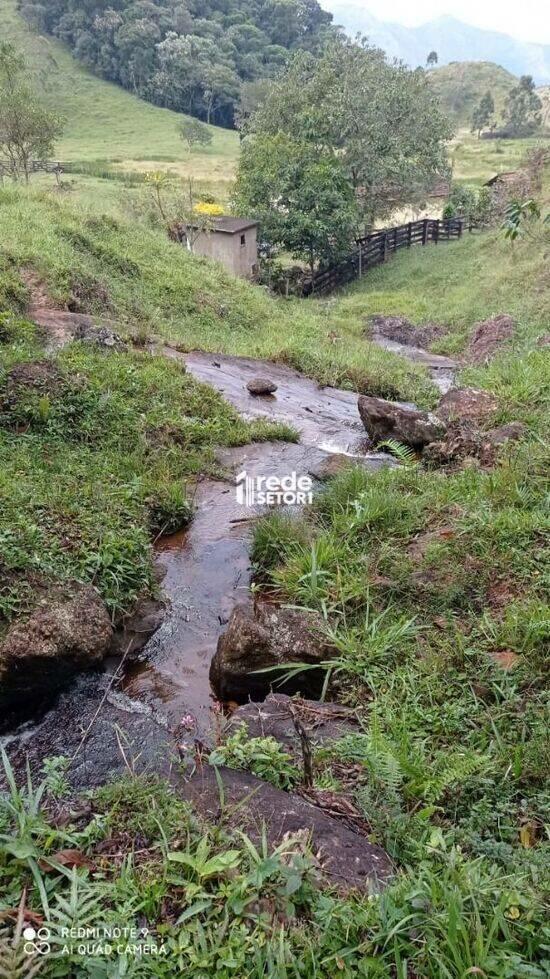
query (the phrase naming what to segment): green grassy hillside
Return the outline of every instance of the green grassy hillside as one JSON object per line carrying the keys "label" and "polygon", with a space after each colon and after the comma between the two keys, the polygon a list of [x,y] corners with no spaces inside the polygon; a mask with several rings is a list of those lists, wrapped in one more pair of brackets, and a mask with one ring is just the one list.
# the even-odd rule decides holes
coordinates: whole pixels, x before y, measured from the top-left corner
{"label": "green grassy hillside", "polygon": [[489,62],[455,62],[448,65],[439,67],[429,72],[430,81],[445,110],[458,125],[469,124],[472,111],[485,93],[490,91],[494,99],[497,115],[502,111],[507,94],[517,82],[515,76],[500,66]]}
{"label": "green grassy hillside", "polygon": [[65,132],[56,149],[59,158],[74,161],[104,161],[121,163],[126,170],[167,168],[222,184],[231,179],[238,152],[238,135],[232,131],[211,127],[213,142],[206,148],[189,151],[178,135],[177,128],[181,114],[150,105],[115,85],[97,78],[78,64],[60,42],[34,34],[17,12],[15,0],[0,0],[0,38],[12,42],[25,52],[34,75],[37,88],[46,102],[66,119]]}

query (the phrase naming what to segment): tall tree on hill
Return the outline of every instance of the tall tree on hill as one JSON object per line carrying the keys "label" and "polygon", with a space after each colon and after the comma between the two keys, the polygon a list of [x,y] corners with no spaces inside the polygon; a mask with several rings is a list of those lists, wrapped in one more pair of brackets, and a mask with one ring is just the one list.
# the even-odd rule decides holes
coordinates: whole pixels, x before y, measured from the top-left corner
{"label": "tall tree on hill", "polygon": [[453,134],[422,70],[411,71],[402,65],[389,65],[380,50],[339,38],[328,46],[320,58],[313,58],[303,52],[296,53],[283,77],[273,82],[268,96],[245,123],[244,131],[256,138],[283,133],[297,143],[311,146],[313,151],[331,156],[338,162],[354,194],[362,221],[369,226],[375,218],[387,216],[397,206],[423,201],[434,180],[448,172],[444,142]]}
{"label": "tall tree on hill", "polygon": [[28,184],[30,173],[30,165],[33,158],[44,158],[51,154],[54,141],[61,133],[61,123],[58,117],[43,107],[29,82],[24,58],[12,44],[3,41],[0,45],[0,155],[9,162],[13,178],[18,180],[22,175]]}
{"label": "tall tree on hill", "polygon": [[479,139],[482,130],[488,126],[494,116],[495,108],[494,101],[491,93],[487,91],[473,111],[471,119],[471,126],[472,132],[477,132]]}
{"label": "tall tree on hill", "polygon": [[428,53],[426,63],[429,68],[434,67],[438,64],[438,56],[437,51],[433,50]]}
{"label": "tall tree on hill", "polygon": [[520,78],[518,85],[511,90],[507,98],[504,115],[505,127],[514,137],[521,137],[530,135],[539,127],[541,118],[540,113],[543,104],[536,93],[534,81],[530,75],[525,75]]}

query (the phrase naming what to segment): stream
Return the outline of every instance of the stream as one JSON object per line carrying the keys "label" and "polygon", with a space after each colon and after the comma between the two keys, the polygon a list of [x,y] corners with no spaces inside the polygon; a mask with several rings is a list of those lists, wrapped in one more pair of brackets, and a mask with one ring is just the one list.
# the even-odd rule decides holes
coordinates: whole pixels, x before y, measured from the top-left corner
{"label": "stream", "polygon": [[[218,708],[209,684],[209,667],[219,638],[236,604],[251,601],[250,539],[253,522],[262,509],[243,507],[236,500],[235,474],[246,470],[247,476],[305,476],[330,455],[343,454],[360,460],[372,471],[392,462],[390,456],[368,452],[366,435],[357,411],[357,393],[323,387],[288,367],[243,358],[199,353],[182,354],[163,346],[161,353],[185,362],[188,370],[196,379],[212,385],[247,419],[260,418],[288,422],[300,431],[300,443],[264,442],[218,452],[219,461],[228,479],[199,479],[194,491],[195,516],[187,529],[157,542],[156,555],[167,605],[165,620],[136,661],[129,664],[121,676],[112,681],[120,662],[107,660],[103,673],[81,674],[42,716],[33,718],[2,739],[16,770],[23,771],[27,758],[34,773],[48,756],[64,755],[73,758],[69,778],[76,789],[104,783],[110,774],[124,770],[150,770],[169,776],[175,758],[174,745],[208,741]],[[256,376],[267,377],[279,386],[275,395],[254,397],[247,392],[246,383]],[[432,377],[448,368],[435,364]],[[182,727],[182,717],[193,719]]]}

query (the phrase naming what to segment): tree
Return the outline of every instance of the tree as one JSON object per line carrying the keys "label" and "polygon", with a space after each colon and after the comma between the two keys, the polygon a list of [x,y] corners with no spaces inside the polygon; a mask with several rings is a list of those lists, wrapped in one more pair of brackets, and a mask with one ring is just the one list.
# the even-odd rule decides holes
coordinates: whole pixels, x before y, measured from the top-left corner
{"label": "tree", "polygon": [[233,126],[240,84],[274,76],[285,65],[290,53],[298,49],[320,52],[327,37],[336,32],[331,26],[332,15],[322,10],[317,0],[17,0],[24,17],[41,31],[55,35],[68,45],[77,58],[97,73],[130,89],[142,97],[221,125]]}
{"label": "tree", "polygon": [[452,134],[450,124],[440,108],[423,70],[412,71],[401,65],[388,64],[382,51],[341,38],[326,47],[321,58],[297,51],[283,76],[271,83],[269,95],[245,123],[243,132],[260,136],[283,133],[298,143],[305,142],[316,152],[333,156],[338,161],[355,196],[365,224],[370,225],[377,218],[386,216],[400,205],[422,203],[435,180],[448,174],[445,142]]}
{"label": "tree", "polygon": [[179,130],[180,137],[187,143],[191,152],[194,145],[207,146],[212,142],[212,132],[206,125],[195,118],[189,117],[183,119],[180,125]]}
{"label": "tree", "polygon": [[506,103],[504,115],[505,127],[512,136],[517,137],[527,136],[533,133],[540,124],[542,103],[536,92],[533,80],[530,75],[525,75],[520,78],[518,85],[509,92]]}
{"label": "tree", "polygon": [[438,56],[437,51],[433,50],[428,54],[426,63],[428,67],[433,67],[438,64]]}
{"label": "tree", "polygon": [[61,123],[58,117],[44,108],[28,82],[26,66],[23,56],[9,42],[1,42],[0,47],[0,154],[8,159],[14,179],[18,179],[23,174],[28,184],[30,173],[30,163],[33,158],[41,159],[50,156],[53,150],[53,143],[62,131]]}
{"label": "tree", "polygon": [[479,139],[483,129],[488,126],[494,115],[495,109],[494,101],[491,93],[487,91],[473,111],[471,119],[471,128],[472,132],[477,132]]}
{"label": "tree", "polygon": [[280,247],[308,263],[312,276],[318,264],[326,264],[347,253],[355,234],[358,220],[358,209],[353,190],[341,163],[329,150],[320,150],[311,143],[297,140],[283,133],[272,135],[265,134],[248,138],[244,143],[237,184],[236,205],[260,220],[262,236],[272,245]]}

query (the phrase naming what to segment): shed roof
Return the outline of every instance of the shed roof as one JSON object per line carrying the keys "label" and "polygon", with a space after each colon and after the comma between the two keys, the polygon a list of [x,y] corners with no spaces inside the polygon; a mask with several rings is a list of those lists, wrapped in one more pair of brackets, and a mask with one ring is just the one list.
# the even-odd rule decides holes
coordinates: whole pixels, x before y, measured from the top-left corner
{"label": "shed roof", "polygon": [[213,223],[213,231],[233,235],[244,231],[258,225],[258,221],[252,219],[248,219],[235,217],[224,216],[215,219]]}

